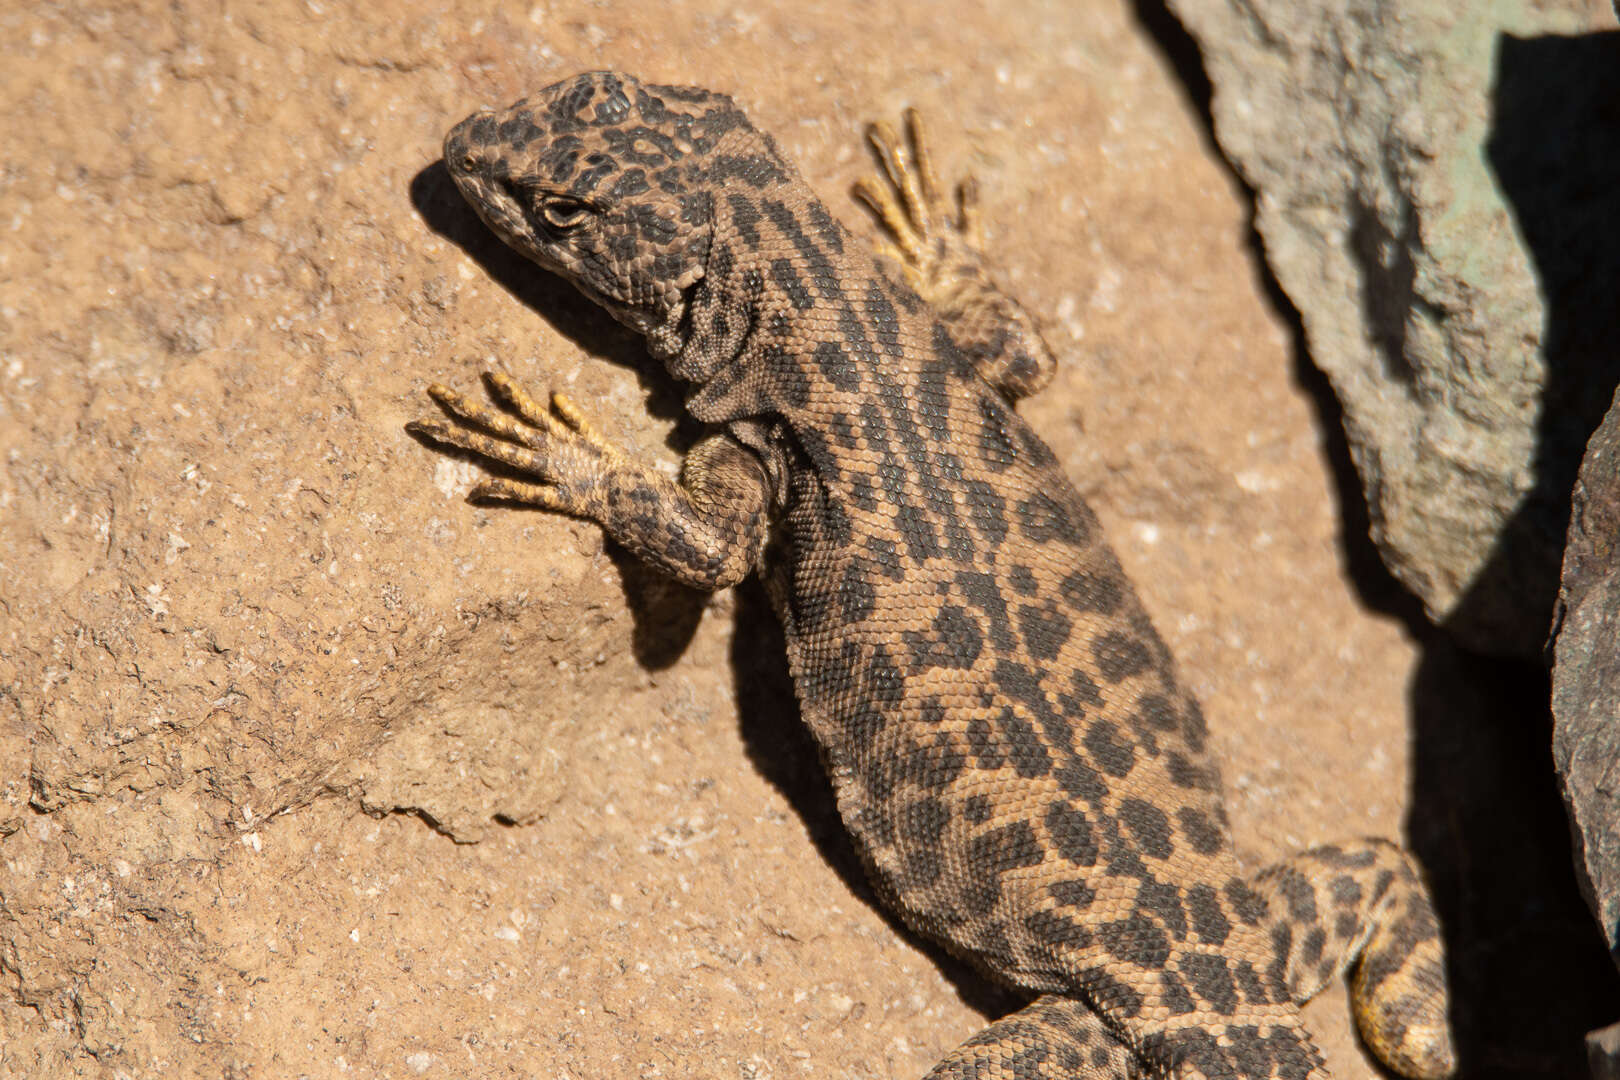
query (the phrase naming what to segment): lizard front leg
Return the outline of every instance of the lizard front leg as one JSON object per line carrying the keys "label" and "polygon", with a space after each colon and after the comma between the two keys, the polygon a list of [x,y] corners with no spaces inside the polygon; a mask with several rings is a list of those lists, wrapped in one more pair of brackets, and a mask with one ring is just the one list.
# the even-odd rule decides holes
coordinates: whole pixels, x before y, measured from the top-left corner
{"label": "lizard front leg", "polygon": [[958,348],[970,358],[981,377],[1013,403],[1039,390],[1051,380],[1057,364],[1032,315],[995,284],[984,246],[977,210],[977,184],[970,176],[958,186],[954,211],[942,195],[934,172],[920,115],[912,108],[905,113],[907,136],[905,143],[886,124],[873,124],[866,134],[885,176],[883,181],[867,177],[856,184],[855,194],[871,208],[892,241],[880,247],[880,253],[900,264],[908,283],[928,302]]}
{"label": "lizard front leg", "polygon": [[570,398],[554,393],[548,409],[503,374],[486,373],[490,388],[518,417],[498,411],[437,383],[427,388],[430,395],[461,424],[434,419],[411,422],[406,430],[434,441],[468,450],[514,469],[529,479],[487,478],[473,490],[470,497],[508,500],[593,520],[638,557],[691,587],[712,591],[737,584],[757,565],[765,542],[769,491],[764,471],[754,453],[727,435],[712,435],[699,442],[685,458],[679,484],[646,466],[629,460],[599,436]]}

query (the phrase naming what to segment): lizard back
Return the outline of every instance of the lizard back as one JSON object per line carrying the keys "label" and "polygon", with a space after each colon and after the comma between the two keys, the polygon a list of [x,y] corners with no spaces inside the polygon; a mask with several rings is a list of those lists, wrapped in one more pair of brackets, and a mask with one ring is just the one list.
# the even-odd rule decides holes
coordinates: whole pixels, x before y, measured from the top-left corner
{"label": "lizard back", "polygon": [[786,164],[774,159],[771,179],[752,190],[727,189],[706,277],[693,300],[695,342],[708,318],[749,327],[742,345],[688,401],[699,420],[760,427],[781,483],[779,527],[765,556],[764,575],[783,625],[801,709],[827,760],[842,816],[863,849],[877,888],[910,924],[1023,990],[1083,995],[1132,1042],[1204,1040],[1212,1025],[1231,1020],[1255,1075],[1307,1075],[1316,1062],[1259,922],[1265,908],[1245,886],[1230,850],[1217,770],[1205,754],[1206,724],[1091,513],[1043,442],[980,375],[912,291],[879,270]]}

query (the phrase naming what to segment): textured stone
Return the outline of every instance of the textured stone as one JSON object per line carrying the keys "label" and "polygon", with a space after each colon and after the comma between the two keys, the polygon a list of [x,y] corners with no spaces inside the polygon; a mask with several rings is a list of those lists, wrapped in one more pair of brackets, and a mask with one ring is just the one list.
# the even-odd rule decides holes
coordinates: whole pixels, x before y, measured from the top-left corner
{"label": "textured stone", "polygon": [[1275,277],[1301,314],[1310,355],[1334,386],[1370,510],[1374,538],[1387,565],[1465,645],[1487,652],[1533,656],[1542,648],[1554,596],[1570,487],[1583,445],[1620,373],[1614,289],[1620,273],[1613,192],[1620,181],[1620,138],[1602,110],[1620,94],[1620,33],[1559,37],[1614,25],[1606,6],[1582,0],[1495,2],[1484,16],[1478,6],[1357,0],[1297,5],[1289,0],[1170,0],[1199,43],[1212,84],[1217,140],[1256,193],[1256,223]]}
{"label": "textured stone", "polygon": [[1620,963],[1620,647],[1620,448],[1620,403],[1616,403],[1590,441],[1575,489],[1558,606],[1559,618],[1553,648],[1554,755],[1573,834],[1576,866],[1583,890],[1606,935],[1612,954]]}
{"label": "textured stone", "polygon": [[1591,1032],[1586,1039],[1589,1067],[1592,1080],[1620,1080],[1620,1022],[1605,1028]]}

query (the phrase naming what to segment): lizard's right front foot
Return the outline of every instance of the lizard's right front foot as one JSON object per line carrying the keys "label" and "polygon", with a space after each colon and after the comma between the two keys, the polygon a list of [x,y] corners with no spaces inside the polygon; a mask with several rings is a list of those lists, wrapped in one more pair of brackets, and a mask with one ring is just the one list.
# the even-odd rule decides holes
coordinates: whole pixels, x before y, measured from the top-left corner
{"label": "lizard's right front foot", "polygon": [[866,177],[855,186],[855,194],[871,208],[891,239],[879,251],[899,263],[910,286],[928,302],[958,348],[966,354],[981,377],[1013,402],[1038,390],[1051,380],[1057,364],[1028,311],[994,284],[985,254],[977,208],[977,184],[970,175],[957,188],[954,212],[940,192],[919,113],[913,108],[905,112],[907,137],[905,143],[886,124],[873,124],[866,133],[887,182]]}
{"label": "lizard's right front foot", "polygon": [[491,476],[480,483],[470,492],[473,498],[498,498],[601,521],[605,503],[603,484],[620,455],[601,438],[572,401],[560,393],[553,393],[549,408],[535,400],[504,374],[491,372],[484,375],[492,391],[517,413],[522,422],[440,384],[429,385],[428,394],[455,418],[484,431],[435,419],[412,421],[407,431],[490,458],[535,479],[529,482]]}
{"label": "lizard's right front foot", "polygon": [[869,126],[866,135],[888,183],[867,176],[856,183],[854,194],[868,205],[888,233],[891,242],[880,247],[880,252],[898,262],[915,290],[937,307],[949,307],[952,295],[981,273],[983,244],[977,209],[977,182],[969,175],[957,186],[954,215],[941,194],[930,156],[920,114],[915,108],[905,110],[907,139],[904,144],[889,125],[879,122]]}

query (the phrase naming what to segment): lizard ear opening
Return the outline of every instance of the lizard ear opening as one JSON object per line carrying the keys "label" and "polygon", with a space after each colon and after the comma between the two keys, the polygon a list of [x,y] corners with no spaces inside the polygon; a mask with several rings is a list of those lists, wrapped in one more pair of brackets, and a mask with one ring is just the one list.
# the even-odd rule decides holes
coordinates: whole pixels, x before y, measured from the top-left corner
{"label": "lizard ear opening", "polygon": [[538,195],[535,201],[535,211],[542,220],[553,229],[559,231],[568,231],[583,223],[590,214],[591,207],[583,201],[569,196],[547,193]]}

